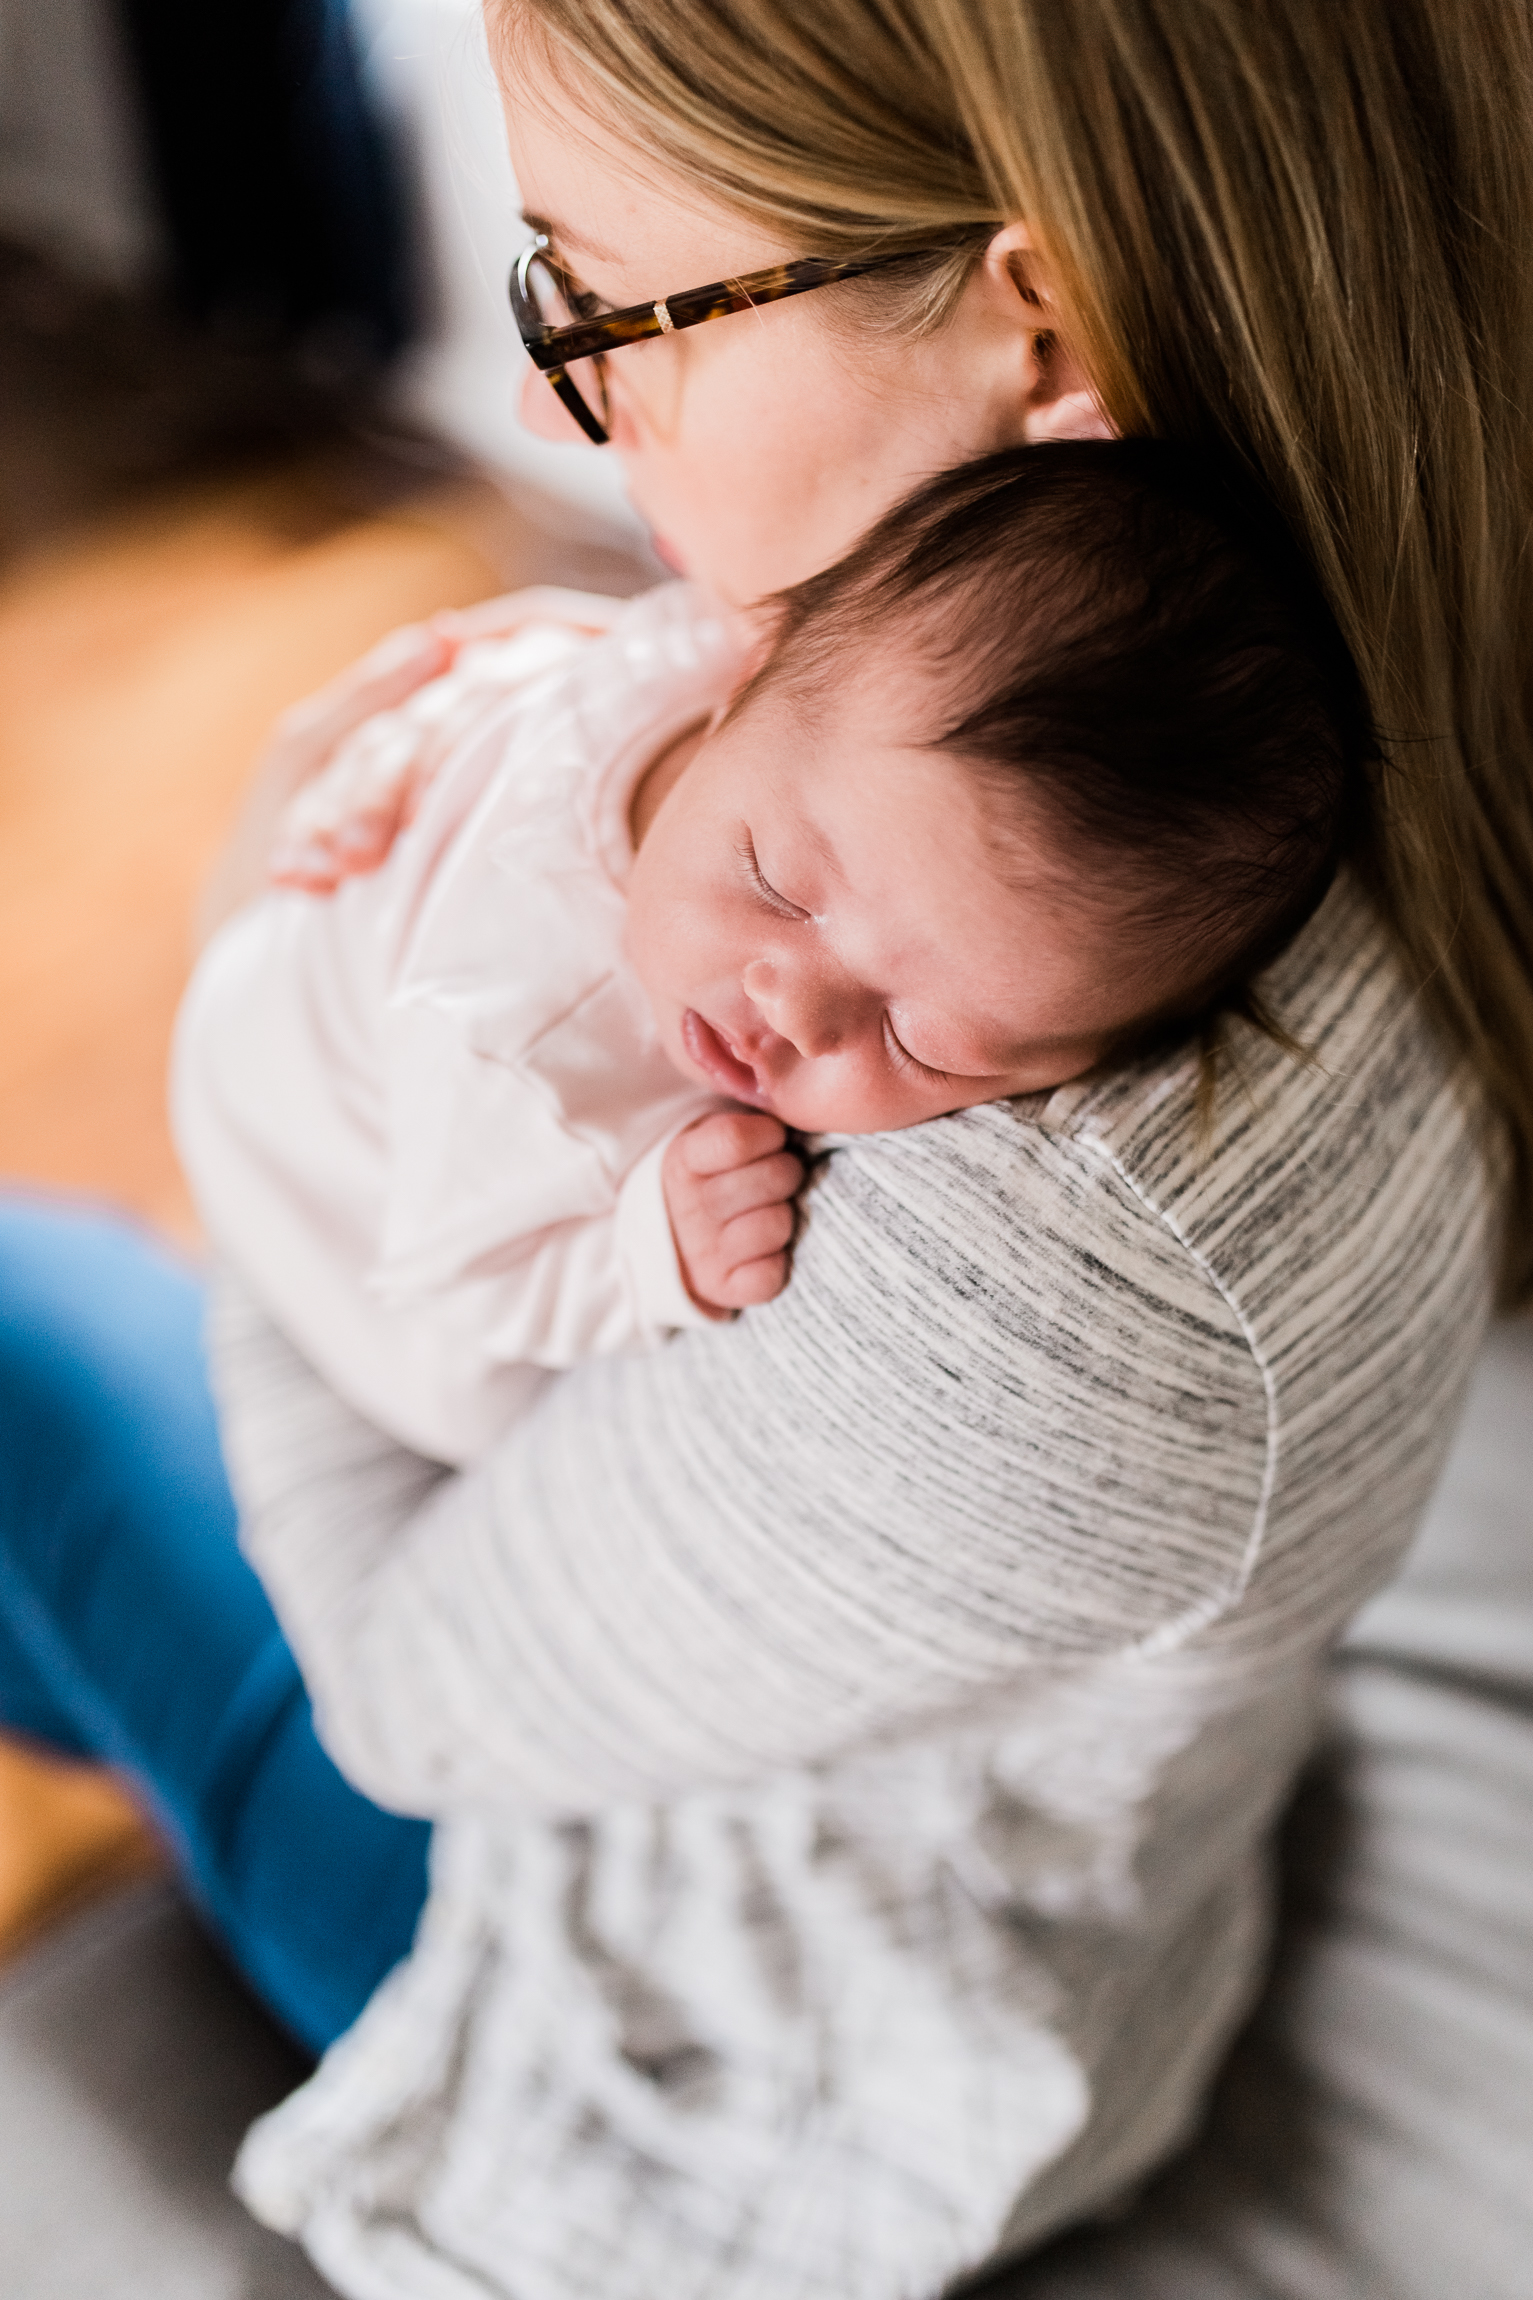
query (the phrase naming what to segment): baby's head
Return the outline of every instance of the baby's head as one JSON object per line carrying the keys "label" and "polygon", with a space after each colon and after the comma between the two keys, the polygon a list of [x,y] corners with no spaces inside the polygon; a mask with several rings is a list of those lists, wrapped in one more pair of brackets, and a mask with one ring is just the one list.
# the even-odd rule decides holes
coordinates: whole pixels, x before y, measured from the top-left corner
{"label": "baby's head", "polygon": [[1157,1037],[1202,1026],[1241,997],[1318,903],[1349,840],[1369,731],[1358,679],[1319,591],[1272,518],[1189,449],[1131,441],[1024,447],[945,474],[884,518],[843,562],[784,595],[764,663],[670,786],[644,832],[632,875],[628,944],[672,1057],[689,1074],[806,1132],[896,1129],[964,1106],[1058,1085]]}

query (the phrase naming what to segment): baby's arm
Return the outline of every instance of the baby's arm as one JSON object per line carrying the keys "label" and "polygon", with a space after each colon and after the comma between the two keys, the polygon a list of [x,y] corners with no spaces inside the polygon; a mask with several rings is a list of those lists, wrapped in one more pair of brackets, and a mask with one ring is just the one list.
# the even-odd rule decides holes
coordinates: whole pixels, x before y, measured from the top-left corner
{"label": "baby's arm", "polygon": [[786,1146],[786,1131],[779,1121],[760,1113],[718,1112],[695,1121],[674,1138],[665,1153],[662,1172],[664,1193],[680,1265],[691,1295],[702,1307],[722,1313],[770,1301],[785,1288],[795,1220],[794,1199],[803,1182],[803,1164]]}

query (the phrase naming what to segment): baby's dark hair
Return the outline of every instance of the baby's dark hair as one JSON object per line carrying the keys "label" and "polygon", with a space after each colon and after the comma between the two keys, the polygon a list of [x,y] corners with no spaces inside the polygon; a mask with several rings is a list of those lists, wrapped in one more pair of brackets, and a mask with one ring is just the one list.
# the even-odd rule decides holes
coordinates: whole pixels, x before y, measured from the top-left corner
{"label": "baby's dark hair", "polygon": [[839,564],[780,595],[775,640],[751,691],[784,683],[802,694],[845,674],[848,656],[889,640],[935,670],[942,702],[926,742],[978,770],[1002,799],[1025,785],[1065,856],[1084,856],[1102,868],[1141,949],[1184,950],[1198,959],[1173,1000],[1137,1018],[1116,1053],[1202,1031],[1211,1047],[1222,1016],[1236,1012],[1271,1031],[1251,984],[1313,912],[1360,833],[1365,765],[1375,754],[1361,681],[1318,585],[1273,509],[1207,451],[1147,440],[1039,443],[945,472],[886,515]]}

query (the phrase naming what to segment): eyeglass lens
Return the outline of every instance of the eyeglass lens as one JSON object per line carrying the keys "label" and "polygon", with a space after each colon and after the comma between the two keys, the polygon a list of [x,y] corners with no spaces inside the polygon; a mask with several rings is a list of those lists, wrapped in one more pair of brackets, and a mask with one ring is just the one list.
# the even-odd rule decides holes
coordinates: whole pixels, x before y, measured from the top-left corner
{"label": "eyeglass lens", "polygon": [[[553,329],[563,327],[591,318],[599,307],[571,287],[545,259],[538,255],[527,265],[526,283],[542,324]],[[572,363],[565,373],[569,383],[604,428],[608,423],[608,404],[604,356],[597,354]]]}

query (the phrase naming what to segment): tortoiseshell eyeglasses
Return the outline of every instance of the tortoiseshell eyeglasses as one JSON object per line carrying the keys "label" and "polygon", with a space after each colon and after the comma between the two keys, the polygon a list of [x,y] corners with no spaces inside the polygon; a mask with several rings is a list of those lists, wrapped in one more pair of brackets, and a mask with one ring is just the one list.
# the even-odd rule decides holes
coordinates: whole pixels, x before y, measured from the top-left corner
{"label": "tortoiseshell eyeglasses", "polygon": [[[605,356],[621,348],[892,266],[948,252],[936,249],[908,249],[848,262],[807,257],[639,305],[599,314],[599,299],[582,289],[558,264],[546,235],[538,234],[521,253],[512,272],[509,288],[512,311],[527,352],[588,438],[598,446],[610,441]],[[590,359],[600,409],[594,407],[567,372],[571,363]]]}

